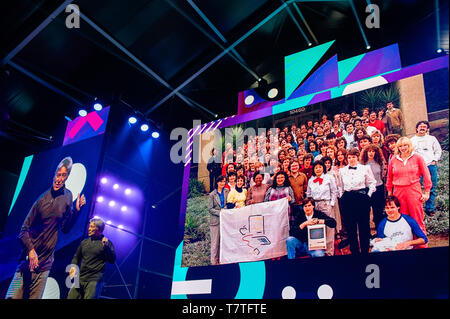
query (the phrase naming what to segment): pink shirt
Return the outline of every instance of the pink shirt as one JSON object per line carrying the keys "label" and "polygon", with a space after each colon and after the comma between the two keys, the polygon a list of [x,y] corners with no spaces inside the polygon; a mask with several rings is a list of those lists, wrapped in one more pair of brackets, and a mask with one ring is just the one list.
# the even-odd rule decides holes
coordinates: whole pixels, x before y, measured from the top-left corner
{"label": "pink shirt", "polygon": [[391,191],[394,186],[408,186],[420,182],[422,175],[424,179],[424,187],[426,192],[430,192],[432,185],[431,176],[423,158],[419,155],[413,152],[409,158],[404,161],[398,156],[393,156],[389,163],[387,179],[386,186],[388,191]]}

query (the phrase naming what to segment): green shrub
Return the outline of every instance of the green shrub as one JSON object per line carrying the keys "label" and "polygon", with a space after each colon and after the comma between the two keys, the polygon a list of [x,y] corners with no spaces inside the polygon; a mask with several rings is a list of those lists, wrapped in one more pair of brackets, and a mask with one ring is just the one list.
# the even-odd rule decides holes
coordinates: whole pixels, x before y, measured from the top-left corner
{"label": "green shrub", "polygon": [[209,231],[209,215],[207,207],[208,196],[201,196],[188,199],[185,222],[185,232],[184,236],[185,242],[192,242],[200,240],[204,240]]}
{"label": "green shrub", "polygon": [[448,234],[449,230],[449,151],[443,151],[442,159],[438,164],[438,177],[437,194],[435,202],[435,211],[436,213],[433,217],[425,216],[425,222],[426,228],[428,233],[433,235],[440,234]]}
{"label": "green shrub", "polygon": [[190,178],[189,181],[188,194],[188,198],[191,198],[201,196],[205,194],[205,188],[203,183],[194,178]]}

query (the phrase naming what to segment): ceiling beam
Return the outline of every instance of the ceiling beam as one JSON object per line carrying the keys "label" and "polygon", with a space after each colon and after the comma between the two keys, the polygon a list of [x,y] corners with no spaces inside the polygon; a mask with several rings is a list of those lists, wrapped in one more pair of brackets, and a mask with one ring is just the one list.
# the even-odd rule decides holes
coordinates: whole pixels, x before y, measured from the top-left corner
{"label": "ceiling beam", "polygon": [[[173,87],[154,71],[150,68],[138,58],[124,46],[120,43],[112,36],[105,31],[84,14],[75,7],[72,7],[73,10],[79,14],[79,16],[93,28],[120,50],[138,65],[160,83],[167,88],[173,92]],[[217,117],[217,115],[205,107],[197,103],[194,104],[189,100],[184,95],[177,91],[175,94],[190,107],[195,109],[197,107],[214,117]]]}
{"label": "ceiling beam", "polygon": [[7,54],[5,58],[3,59],[1,64],[4,65],[8,64],[11,59],[15,56],[30,42],[47,26],[69,5],[70,5],[73,0],[66,0],[55,10],[38,26],[23,40],[11,51]]}
{"label": "ceiling beam", "polygon": [[[311,46],[312,44],[311,42],[301,27],[294,15],[288,5],[287,4],[286,9],[292,21],[293,21],[297,28],[300,32],[305,40],[308,46]],[[284,5],[285,1],[284,0],[280,0]]]}
{"label": "ceiling beam", "polygon": [[[194,0],[187,0],[187,1],[191,6],[203,20],[213,31],[219,38],[224,44],[228,44],[228,41],[209,19],[207,17],[202,11],[193,1]],[[239,64],[241,64],[256,80],[260,80],[260,76],[250,69],[245,61],[239,53],[234,48],[230,51],[229,55],[238,59]],[[221,44],[220,46],[223,51],[225,49]]]}
{"label": "ceiling beam", "polygon": [[348,2],[349,2],[354,15],[361,33],[367,49],[370,49],[370,46],[361,23],[357,14],[357,12],[355,6],[353,2],[353,0],[348,0]]}
{"label": "ceiling beam", "polygon": [[68,94],[38,76],[34,74],[28,70],[12,61],[9,61],[8,64],[15,69],[20,72],[26,75],[32,79],[46,87],[56,93],[68,99],[79,106],[85,107],[84,103],[74,98]]}
{"label": "ceiling beam", "polygon": [[171,97],[191,82],[206,70],[227,54],[238,45],[252,34],[257,30],[263,25],[270,20],[287,7],[287,5],[294,0],[289,0],[281,5],[255,26],[234,42],[230,45],[218,55],[182,83],[169,94],[161,100],[152,106],[146,113],[147,115],[154,111]]}
{"label": "ceiling beam", "polygon": [[315,35],[312,31],[310,27],[300,10],[296,2],[293,2],[293,5],[297,13],[298,14],[305,25],[308,31],[315,42],[316,44],[320,44],[319,43]]}

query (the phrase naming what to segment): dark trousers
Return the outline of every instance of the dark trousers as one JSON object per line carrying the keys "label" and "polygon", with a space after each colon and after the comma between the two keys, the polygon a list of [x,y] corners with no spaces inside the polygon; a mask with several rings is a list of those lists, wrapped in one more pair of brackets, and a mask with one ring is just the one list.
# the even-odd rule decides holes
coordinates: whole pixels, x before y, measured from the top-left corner
{"label": "dark trousers", "polygon": [[101,282],[97,281],[92,281],[84,282],[80,281],[79,284],[79,288],[72,287],[70,291],[69,292],[67,299],[97,299],[99,296],[102,289],[103,285]]}
{"label": "dark trousers", "polygon": [[373,223],[374,221],[376,231],[378,230],[378,226],[382,220],[386,217],[384,210],[385,204],[385,188],[384,184],[381,185],[376,187],[376,190],[372,195],[370,200],[373,214]]}
{"label": "dark trousers", "polygon": [[[341,212],[344,218],[345,228],[347,232],[350,248],[352,254],[357,254],[361,253],[366,254],[369,252],[370,232],[370,199],[368,195],[355,192],[344,192],[344,193],[341,199],[342,206],[342,210]],[[359,244],[358,241],[358,232],[359,234]]]}

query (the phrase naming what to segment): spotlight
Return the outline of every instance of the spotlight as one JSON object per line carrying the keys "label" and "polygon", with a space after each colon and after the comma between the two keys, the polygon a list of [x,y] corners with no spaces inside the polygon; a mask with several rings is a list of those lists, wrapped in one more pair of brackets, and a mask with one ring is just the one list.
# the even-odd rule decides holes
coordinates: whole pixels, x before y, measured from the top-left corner
{"label": "spotlight", "polygon": [[101,183],[103,184],[106,184],[108,181],[106,177],[104,177],[101,179]]}
{"label": "spotlight", "polygon": [[131,189],[130,190],[129,188],[125,189],[125,193],[124,191],[125,195],[130,195],[131,193]]}
{"label": "spotlight", "polygon": [[152,134],[152,137],[155,138],[159,138],[160,134],[158,132],[154,131]]}
{"label": "spotlight", "polygon": [[92,218],[98,219],[100,217],[96,215]]}
{"label": "spotlight", "polygon": [[104,200],[103,196],[98,196],[97,198],[97,202],[102,203]]}
{"label": "spotlight", "polygon": [[123,225],[118,225],[118,227],[116,228],[123,229]]}
{"label": "spotlight", "polygon": [[81,109],[82,110],[79,110],[78,114],[80,115],[78,116],[85,117],[87,115],[87,111],[83,109]]}
{"label": "spotlight", "polygon": [[112,207],[114,207],[116,205],[115,200],[114,202],[113,200],[109,202],[109,206]]}
{"label": "spotlight", "polygon": [[126,212],[127,210],[127,206],[122,206],[121,209],[122,212]]}
{"label": "spotlight", "polygon": [[367,49],[369,50],[371,47],[370,45],[367,45],[366,48]]}
{"label": "spotlight", "polygon": [[99,111],[101,111],[103,107],[100,103],[95,103],[93,107],[94,107],[94,110]]}
{"label": "spotlight", "polygon": [[269,90],[268,93],[268,97],[272,99],[276,97],[278,94],[278,90],[277,88],[273,88]]}
{"label": "spotlight", "polygon": [[312,46],[312,43],[310,42],[309,41],[308,46]]}
{"label": "spotlight", "polygon": [[119,186],[118,184],[114,184],[113,187],[114,190],[116,190],[120,187]]}
{"label": "spotlight", "polygon": [[437,51],[437,53],[442,53],[443,49],[442,51],[442,48],[438,48]]}
{"label": "spotlight", "polygon": [[137,121],[136,117],[132,116],[130,117],[129,117],[128,121],[130,124],[134,124],[138,122]]}
{"label": "spotlight", "polygon": [[214,117],[217,118],[218,116],[218,114],[214,114]]}
{"label": "spotlight", "polygon": [[247,105],[249,105],[253,103],[255,99],[253,95],[248,95],[245,99],[244,103]]}
{"label": "spotlight", "polygon": [[106,224],[111,225],[112,223],[112,221],[108,220],[106,223]]}
{"label": "spotlight", "polygon": [[140,130],[144,132],[148,131],[149,127],[147,124],[142,124],[140,129],[142,129]]}

